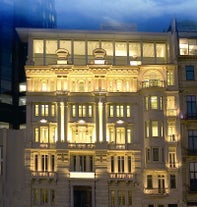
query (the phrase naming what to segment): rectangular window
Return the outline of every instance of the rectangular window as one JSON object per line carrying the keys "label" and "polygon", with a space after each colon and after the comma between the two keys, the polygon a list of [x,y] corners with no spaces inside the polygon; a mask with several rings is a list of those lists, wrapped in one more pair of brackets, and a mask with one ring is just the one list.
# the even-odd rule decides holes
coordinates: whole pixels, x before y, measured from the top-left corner
{"label": "rectangular window", "polygon": [[150,122],[148,121],[146,121],[145,124],[145,131],[146,137],[149,137],[150,136],[149,132],[150,130],[149,126]]}
{"label": "rectangular window", "polygon": [[48,204],[48,189],[41,189],[41,198],[40,196],[41,201],[40,199],[41,205],[45,205]]}
{"label": "rectangular window", "polygon": [[146,161],[149,162],[150,160],[150,151],[149,147],[146,151]]}
{"label": "rectangular window", "polygon": [[55,170],[55,155],[51,155],[51,171],[54,172]]}
{"label": "rectangular window", "polygon": [[193,65],[187,65],[185,66],[186,80],[195,80],[194,67]]}
{"label": "rectangular window", "polygon": [[119,173],[123,173],[124,171],[124,156],[118,156],[118,171]]}
{"label": "rectangular window", "polygon": [[79,105],[79,117],[85,117],[86,115],[86,105]]}
{"label": "rectangular window", "polygon": [[50,204],[53,205],[55,204],[55,191],[56,190],[52,189],[50,191]]}
{"label": "rectangular window", "polygon": [[170,167],[169,165],[170,168],[175,168],[176,166],[176,153],[174,152],[169,152],[169,163]]}
{"label": "rectangular window", "polygon": [[93,108],[92,105],[88,105],[88,117],[92,117],[93,112]]}
{"label": "rectangular window", "polygon": [[131,129],[127,129],[127,143],[129,143],[129,145],[132,141]]}
{"label": "rectangular window", "polygon": [[164,175],[158,175],[158,192],[161,193],[165,193],[165,179]]}
{"label": "rectangular window", "polygon": [[44,116],[48,116],[49,111],[48,107],[49,109],[48,105],[41,105],[41,115]]}
{"label": "rectangular window", "polygon": [[189,166],[190,180],[190,191],[197,191],[197,162],[192,162],[194,163],[190,163]]}
{"label": "rectangular window", "polygon": [[156,96],[151,96],[150,99],[151,109],[158,109],[158,97]]}
{"label": "rectangular window", "polygon": [[114,170],[114,158],[115,157],[111,156],[111,171],[113,174]]}
{"label": "rectangular window", "polygon": [[111,191],[111,207],[114,207],[115,205],[115,191]]}
{"label": "rectangular window", "polygon": [[196,96],[190,95],[188,96],[187,97],[187,114],[188,118],[192,118],[190,119],[195,118],[197,117],[196,102]]}
{"label": "rectangular window", "polygon": [[131,156],[128,156],[128,171],[130,174],[132,169],[131,168],[132,165],[131,160]]}
{"label": "rectangular window", "polygon": [[159,161],[159,148],[153,148],[152,151],[152,157],[153,161]]}
{"label": "rectangular window", "polygon": [[132,191],[128,191],[128,202],[129,206],[132,206]]}
{"label": "rectangular window", "polygon": [[123,117],[124,116],[123,105],[117,105],[116,108],[116,117]]}
{"label": "rectangular window", "polygon": [[188,133],[188,143],[189,153],[196,154],[197,154],[197,130],[189,130]]}
{"label": "rectangular window", "polygon": [[35,128],[34,129],[34,140],[35,142],[39,142],[39,128],[37,127]]}
{"label": "rectangular window", "polygon": [[125,128],[123,128],[117,127],[116,130],[116,143],[119,144],[125,144]]}
{"label": "rectangular window", "polygon": [[34,167],[35,171],[38,171],[38,155],[35,155],[35,165],[34,163],[35,169]]}
{"label": "rectangular window", "polygon": [[113,117],[114,115],[114,107],[115,106],[111,105],[109,107],[109,117]]}
{"label": "rectangular window", "polygon": [[156,137],[159,136],[159,125],[158,121],[153,121],[151,122],[152,124],[152,137]]}
{"label": "rectangular window", "polygon": [[40,105],[36,104],[34,106],[34,116],[39,116],[39,106]]}
{"label": "rectangular window", "polygon": [[76,117],[76,105],[72,105],[72,117]]}
{"label": "rectangular window", "polygon": [[149,97],[146,96],[145,99],[145,110],[149,110]]}
{"label": "rectangular window", "polygon": [[152,43],[143,43],[143,57],[154,57],[155,56],[154,53],[154,44]]}
{"label": "rectangular window", "polygon": [[32,201],[34,205],[39,205],[39,189],[33,188],[32,191]]}
{"label": "rectangular window", "polygon": [[53,103],[51,106],[51,116],[55,116],[56,112],[55,114],[55,105]]}
{"label": "rectangular window", "polygon": [[147,175],[147,189],[152,189],[153,187],[152,175]]}
{"label": "rectangular window", "polygon": [[118,191],[118,205],[121,206],[125,206],[125,197],[126,199],[125,192],[123,191]]}
{"label": "rectangular window", "polygon": [[48,171],[48,155],[42,155],[41,165],[42,167],[42,172]]}
{"label": "rectangular window", "polygon": [[126,117],[130,117],[131,116],[130,105],[127,105],[126,108]]}
{"label": "rectangular window", "polygon": [[175,189],[176,187],[176,175],[172,174],[170,176],[170,187],[171,189]]}
{"label": "rectangular window", "polygon": [[174,79],[175,74],[174,76],[174,71],[173,70],[169,70],[168,72],[167,70],[167,85],[170,86],[174,85],[174,81],[175,77]]}

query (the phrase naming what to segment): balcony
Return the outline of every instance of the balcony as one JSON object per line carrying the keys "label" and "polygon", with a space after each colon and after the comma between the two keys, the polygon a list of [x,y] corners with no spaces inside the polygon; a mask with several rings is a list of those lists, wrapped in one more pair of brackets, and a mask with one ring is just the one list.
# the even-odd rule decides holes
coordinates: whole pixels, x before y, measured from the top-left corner
{"label": "balcony", "polygon": [[133,173],[110,173],[109,176],[110,177],[110,181],[115,181],[116,182],[123,181],[130,182],[134,180],[134,176]]}
{"label": "balcony", "polygon": [[142,81],[142,88],[158,87],[162,87],[162,89],[165,85],[164,81],[157,79],[152,79],[150,80]]}
{"label": "balcony", "polygon": [[163,195],[161,196],[165,195],[168,195],[169,191],[169,189],[167,188],[145,188],[145,194],[154,195]]}
{"label": "balcony", "polygon": [[55,180],[57,179],[57,175],[56,172],[42,171],[32,171],[32,175],[31,173],[32,177],[32,179],[37,179],[38,180],[42,179]]}
{"label": "balcony", "polygon": [[94,149],[95,148],[95,144],[93,143],[68,143],[68,148],[71,149]]}
{"label": "balcony", "polygon": [[126,149],[126,145],[124,144],[119,144],[111,143],[108,145],[108,149],[115,150],[125,150]]}
{"label": "balcony", "polygon": [[177,114],[177,110],[175,109],[167,109],[166,114],[168,116],[176,116]]}

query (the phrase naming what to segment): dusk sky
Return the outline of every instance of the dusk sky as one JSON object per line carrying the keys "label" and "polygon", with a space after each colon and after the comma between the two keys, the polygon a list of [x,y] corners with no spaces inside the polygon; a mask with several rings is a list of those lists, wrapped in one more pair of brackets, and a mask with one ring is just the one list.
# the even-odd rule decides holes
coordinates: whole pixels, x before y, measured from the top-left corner
{"label": "dusk sky", "polygon": [[102,24],[124,23],[129,24],[136,24],[139,31],[162,31],[167,29],[172,19],[175,18],[180,21],[185,20],[197,20],[197,0],[56,0],[56,9],[57,13],[58,27],[62,28],[75,29],[100,29]]}

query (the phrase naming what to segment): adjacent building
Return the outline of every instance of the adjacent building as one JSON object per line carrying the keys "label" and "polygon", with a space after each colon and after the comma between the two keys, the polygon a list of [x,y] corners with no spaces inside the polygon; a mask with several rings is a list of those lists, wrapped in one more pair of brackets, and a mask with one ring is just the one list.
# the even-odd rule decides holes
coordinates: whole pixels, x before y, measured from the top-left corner
{"label": "adjacent building", "polygon": [[0,34],[0,128],[12,128],[16,129],[20,128],[26,122],[25,117],[26,116],[25,111],[26,100],[25,95],[25,80],[24,65],[26,61],[26,57],[27,55],[26,50],[27,44],[21,45],[19,42],[15,29],[17,27],[42,28],[52,28],[56,27],[56,19],[55,4],[54,0],[43,1],[43,0],[32,1],[32,0],[23,1],[19,0],[1,0],[0,5],[0,17],[1,21]]}

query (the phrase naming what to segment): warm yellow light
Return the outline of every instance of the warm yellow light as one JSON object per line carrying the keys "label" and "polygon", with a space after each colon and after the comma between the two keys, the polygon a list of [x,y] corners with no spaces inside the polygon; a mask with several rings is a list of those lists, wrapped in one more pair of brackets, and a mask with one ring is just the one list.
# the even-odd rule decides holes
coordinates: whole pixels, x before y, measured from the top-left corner
{"label": "warm yellow light", "polygon": [[85,178],[90,179],[95,177],[95,176],[94,172],[70,172],[70,178]]}
{"label": "warm yellow light", "polygon": [[103,140],[103,104],[104,103],[100,102],[98,104],[99,120],[99,141],[102,142]]}
{"label": "warm yellow light", "polygon": [[60,103],[61,117],[61,141],[64,141],[64,103],[62,102]]}

